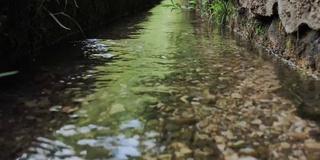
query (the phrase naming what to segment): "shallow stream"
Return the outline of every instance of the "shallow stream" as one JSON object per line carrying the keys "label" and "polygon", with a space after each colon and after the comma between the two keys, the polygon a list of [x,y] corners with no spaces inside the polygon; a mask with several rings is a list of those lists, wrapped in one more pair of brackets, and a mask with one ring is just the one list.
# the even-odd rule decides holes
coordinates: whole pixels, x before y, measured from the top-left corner
{"label": "shallow stream", "polygon": [[72,42],[66,46],[52,50],[52,54],[38,63],[42,71],[14,90],[5,94],[7,101],[1,101],[2,106],[13,108],[1,110],[1,131],[4,135],[0,138],[2,158],[25,160],[68,159],[72,160],[83,159],[208,159],[244,160],[259,159],[318,159],[320,155],[320,136],[317,112],[300,103],[302,98],[304,103],[311,105],[318,105],[320,83],[307,76],[295,72],[262,51],[248,47],[248,42],[237,38],[222,31],[208,27],[206,22],[200,21],[194,13],[175,13],[159,5],[147,12],[123,20],[97,31],[91,35],[89,39]]}

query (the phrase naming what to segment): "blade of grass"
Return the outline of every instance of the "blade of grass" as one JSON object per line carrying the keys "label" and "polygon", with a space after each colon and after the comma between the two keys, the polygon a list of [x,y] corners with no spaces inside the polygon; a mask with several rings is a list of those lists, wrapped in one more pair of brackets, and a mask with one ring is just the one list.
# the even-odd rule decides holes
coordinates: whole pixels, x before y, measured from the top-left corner
{"label": "blade of grass", "polygon": [[12,71],[8,72],[0,73],[0,78],[3,77],[10,76],[18,73],[18,71]]}
{"label": "blade of grass", "polygon": [[39,7],[38,8],[36,13],[34,17],[36,17],[41,9],[43,5],[43,4],[45,1],[46,0],[42,0],[42,2],[41,2]]}
{"label": "blade of grass", "polygon": [[63,13],[63,12],[53,14],[48,10],[45,8],[44,8],[49,14],[56,22],[58,25],[64,29],[68,30],[72,30],[71,29],[65,26],[57,19],[55,15],[57,15]]}
{"label": "blade of grass", "polygon": [[69,18],[70,19],[77,25],[84,37],[86,37],[84,32],[82,28],[77,22],[76,20],[75,20],[67,14],[66,14],[62,12],[61,11],[61,15],[63,15]]}
{"label": "blade of grass", "polygon": [[77,8],[79,8],[78,3],[77,5],[77,0],[74,0],[74,3]]}
{"label": "blade of grass", "polygon": [[66,11],[67,3],[68,5],[68,0],[65,0],[65,3],[63,11],[64,13]]}

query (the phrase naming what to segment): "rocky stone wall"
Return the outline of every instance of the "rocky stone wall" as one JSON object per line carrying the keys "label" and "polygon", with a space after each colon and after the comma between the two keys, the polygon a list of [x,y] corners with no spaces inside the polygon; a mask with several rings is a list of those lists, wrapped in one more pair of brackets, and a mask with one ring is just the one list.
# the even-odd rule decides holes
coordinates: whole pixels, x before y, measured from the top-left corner
{"label": "rocky stone wall", "polygon": [[[102,23],[106,23],[110,21],[126,14],[131,14],[161,1],[162,0],[64,0],[60,1],[56,0],[2,0],[0,7],[0,73],[9,69],[12,64],[19,64],[20,66],[24,66],[26,62],[31,61],[34,59],[36,51],[40,48],[57,43],[62,39],[74,34],[80,32],[80,27],[85,30],[89,28],[95,27]],[[70,30],[62,28],[64,27],[69,28]]]}
{"label": "rocky stone wall", "polygon": [[316,30],[320,29],[320,0],[240,0],[241,6],[250,10],[254,14],[265,16],[271,16],[275,14],[279,15],[279,17],[287,33],[291,33],[297,30],[300,25],[304,24],[308,25],[312,29]]}
{"label": "rocky stone wall", "polygon": [[320,75],[320,39],[320,0],[239,0],[237,14],[232,24],[235,30],[250,39],[264,46],[272,53],[276,54],[284,60],[291,62],[306,71],[318,76]]}

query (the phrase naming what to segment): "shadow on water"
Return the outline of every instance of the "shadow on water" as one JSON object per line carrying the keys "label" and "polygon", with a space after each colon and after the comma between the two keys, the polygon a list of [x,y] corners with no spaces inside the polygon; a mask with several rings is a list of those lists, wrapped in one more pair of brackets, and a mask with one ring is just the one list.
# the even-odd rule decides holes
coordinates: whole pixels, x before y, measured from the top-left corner
{"label": "shadow on water", "polygon": [[279,90],[278,94],[292,101],[296,104],[297,108],[296,114],[300,116],[305,119],[315,120],[320,122],[320,81],[315,79],[307,73],[304,73],[298,68],[289,62],[281,60],[273,55],[267,53],[264,49],[259,46],[253,45],[251,41],[245,40],[237,36],[233,36],[237,41],[237,45],[242,46],[249,50],[251,52],[256,53],[256,57],[264,61],[271,62],[274,66],[275,73],[280,81],[281,86],[282,86]]}
{"label": "shadow on water", "polygon": [[[49,140],[41,137],[50,138],[55,131],[68,122],[74,121],[80,116],[75,113],[83,102],[81,98],[94,93],[98,87],[108,86],[109,80],[104,80],[97,86],[93,83],[100,81],[95,77],[110,74],[107,72],[101,71],[97,72],[95,68],[120,59],[116,56],[106,54],[103,58],[91,56],[92,54],[104,52],[107,53],[108,46],[99,44],[98,39],[87,39],[87,40],[71,42],[54,46],[43,50],[35,65],[31,69],[29,68],[13,77],[1,79],[2,84],[0,88],[0,159],[14,159],[20,156],[35,141],[39,140],[43,142]],[[113,22],[110,26],[104,27],[102,31],[98,31],[98,36],[93,32],[94,37],[98,38],[107,36],[111,39],[118,39],[129,38],[140,29],[135,26],[145,20],[151,13],[147,12],[136,16],[126,17],[121,20]]]}

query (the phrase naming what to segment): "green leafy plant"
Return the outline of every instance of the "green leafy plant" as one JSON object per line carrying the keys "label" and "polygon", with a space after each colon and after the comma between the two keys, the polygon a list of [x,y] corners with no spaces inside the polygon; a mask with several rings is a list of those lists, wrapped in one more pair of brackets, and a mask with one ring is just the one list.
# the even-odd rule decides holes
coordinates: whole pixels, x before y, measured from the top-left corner
{"label": "green leafy plant", "polygon": [[265,24],[260,21],[257,20],[253,22],[254,29],[255,35],[261,35],[266,34],[268,29],[268,25],[263,25]]}
{"label": "green leafy plant", "polygon": [[289,88],[290,89],[288,89],[290,93],[294,96],[294,100],[298,105],[302,105],[303,104],[303,100],[298,94],[294,92]]}
{"label": "green leafy plant", "polygon": [[229,20],[228,18],[232,16],[234,13],[235,8],[234,7],[231,1],[227,0],[216,0],[212,2],[209,8],[210,15],[209,19],[210,23],[213,19],[218,25],[225,25]]}
{"label": "green leafy plant", "polygon": [[225,22],[228,22],[230,17],[234,15],[235,11],[235,8],[231,0],[202,0],[198,1],[196,0],[184,1],[185,5],[178,3],[173,0],[171,0],[171,2],[172,3],[163,5],[165,7],[170,8],[173,10],[178,9],[182,11],[188,11],[192,9],[196,9],[200,13],[201,17],[208,16],[209,16],[209,20],[210,24],[213,20],[217,25],[223,25],[227,23]]}
{"label": "green leafy plant", "polygon": [[184,2],[184,4],[178,3],[180,2],[175,2],[174,0],[170,0],[171,3],[162,5],[162,6],[167,8],[171,8],[171,11],[175,10],[188,11],[192,9],[195,9],[196,5],[196,0],[191,0],[188,2]]}
{"label": "green leafy plant", "polygon": [[201,3],[200,2],[197,6],[197,8],[200,13],[201,17],[202,17],[206,16],[210,13],[208,12],[210,7],[210,3],[209,0],[202,0]]}

